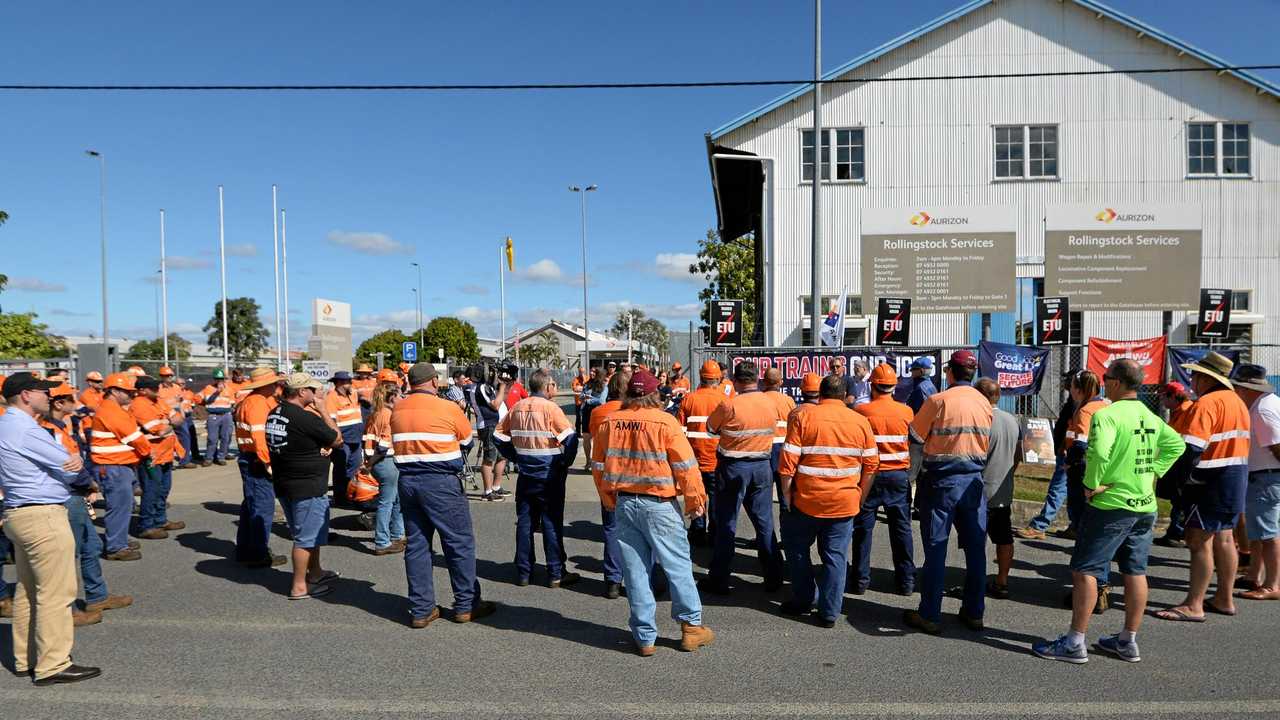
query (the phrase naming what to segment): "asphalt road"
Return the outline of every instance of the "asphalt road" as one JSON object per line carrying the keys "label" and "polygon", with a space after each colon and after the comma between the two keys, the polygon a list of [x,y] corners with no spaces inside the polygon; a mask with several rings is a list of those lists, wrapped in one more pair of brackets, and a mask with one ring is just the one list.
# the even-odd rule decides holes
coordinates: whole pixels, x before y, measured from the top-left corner
{"label": "asphalt road", "polygon": [[[171,517],[189,524],[166,541],[144,541],[143,561],[105,565],[110,589],[137,597],[134,607],[109,612],[103,624],[78,630],[75,659],[104,667],[104,677],[69,687],[39,688],[6,672],[0,678],[0,707],[4,718],[202,718],[353,717],[361,718],[594,716],[599,717],[1023,717],[1192,718],[1280,717],[1276,688],[1278,603],[1241,603],[1241,615],[1191,626],[1148,619],[1139,638],[1145,661],[1134,666],[1096,654],[1084,667],[1039,660],[1027,652],[1031,640],[1065,631],[1069,614],[1058,606],[1067,575],[1067,544],[1057,540],[1018,544],[1012,600],[989,602],[986,632],[970,633],[951,620],[940,638],[903,631],[898,616],[916,600],[876,591],[891,587],[886,532],[878,529],[872,593],[845,599],[846,618],[829,630],[776,615],[783,594],[763,594],[753,551],[741,546],[736,564],[737,589],[731,598],[706,598],[705,621],[719,634],[714,645],[691,655],[674,649],[679,627],[667,618],[669,603],[658,606],[663,639],[654,658],[632,655],[625,601],[601,598],[599,513],[586,475],[572,477],[566,546],[571,566],[585,575],[581,584],[558,590],[513,584],[514,503],[472,503],[484,595],[501,604],[497,615],[466,626],[441,621],[422,631],[407,628],[403,557],[369,555],[370,533],[358,529],[349,513],[338,511],[324,564],[344,576],[327,598],[287,602],[288,568],[245,570],[226,558],[232,554],[239,486],[232,466],[178,473]],[[1161,608],[1180,600],[1187,576],[1185,552],[1157,549],[1152,564],[1152,605]],[[1089,638],[1121,628],[1120,609],[1095,619]],[[0,656],[11,669],[10,633],[0,631]],[[446,572],[436,571],[442,606],[450,605]],[[276,536],[272,549],[285,553],[288,540]],[[943,611],[954,614],[959,601],[947,599]]]}

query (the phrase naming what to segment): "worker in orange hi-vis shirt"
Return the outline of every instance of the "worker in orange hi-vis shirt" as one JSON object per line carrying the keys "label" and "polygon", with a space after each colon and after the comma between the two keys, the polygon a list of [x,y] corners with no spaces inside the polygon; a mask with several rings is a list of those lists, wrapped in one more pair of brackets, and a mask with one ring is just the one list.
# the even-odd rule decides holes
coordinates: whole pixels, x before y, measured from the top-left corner
{"label": "worker in orange hi-vis shirt", "polygon": [[873,369],[869,377],[871,400],[854,406],[854,410],[867,419],[875,435],[879,458],[879,466],[874,482],[862,503],[862,510],[855,519],[848,581],[849,591],[857,595],[865,594],[870,582],[870,557],[877,510],[883,506],[888,522],[897,593],[908,596],[914,593],[915,576],[908,479],[910,466],[909,429],[915,414],[907,404],[894,400],[893,395],[898,379],[894,369],[888,364],[882,363]]}
{"label": "worker in orange hi-vis shirt", "polygon": [[252,568],[267,568],[284,564],[287,558],[271,554],[268,543],[275,507],[275,494],[271,476],[270,453],[265,434],[267,417],[277,404],[278,381],[284,380],[271,368],[261,367],[253,370],[243,387],[250,392],[237,406],[235,411],[236,437],[239,453],[237,464],[242,479],[243,499],[240,507],[235,556],[238,562]]}
{"label": "worker in orange hi-vis shirt", "polygon": [[356,394],[360,404],[362,421],[366,425],[368,424],[372,405],[372,393],[377,384],[373,367],[366,363],[359,363],[355,370],[355,376],[352,382],[352,387]]}
{"label": "worker in orange hi-vis shirt", "polygon": [[176,378],[174,370],[168,366],[163,366],[157,371],[160,381],[160,386],[158,395],[160,402],[172,411],[170,419],[176,442],[174,464],[175,469],[190,467],[191,461],[189,443],[190,443],[187,416],[184,410],[185,391]]}
{"label": "worker in orange hi-vis shirt", "polygon": [[330,379],[334,389],[324,397],[324,409],[335,422],[344,440],[343,446],[334,450],[331,456],[333,465],[332,481],[333,489],[333,505],[341,507],[349,505],[347,498],[347,486],[355,477],[363,461],[362,445],[364,424],[361,413],[358,396],[353,387],[351,374],[345,371],[337,371]]}
{"label": "worker in orange hi-vis shirt", "polygon": [[[789,562],[792,598],[782,604],[781,613],[798,617],[814,611],[819,625],[831,629],[840,613],[845,588],[847,557],[854,522],[880,463],[874,432],[867,419],[845,406],[846,385],[841,377],[829,376],[820,383],[820,403],[790,417],[781,461],[782,491],[787,500],[787,520],[782,529]],[[809,551],[816,539],[823,570],[820,580],[815,581]]]}
{"label": "worker in orange hi-vis shirt", "polygon": [[136,376],[126,373],[112,373],[104,379],[104,396],[95,413],[90,428],[91,449],[90,453],[92,464],[96,467],[98,482],[107,504],[107,510],[104,520],[106,543],[106,560],[138,560],[141,556],[139,551],[130,547],[128,536],[133,500],[133,488],[139,464],[150,463],[151,447],[149,441],[128,409],[136,394]]}
{"label": "worker in orange hi-vis shirt", "polygon": [[90,371],[85,377],[87,385],[79,394],[79,400],[82,405],[87,408],[90,414],[96,409],[104,394],[103,382],[104,377],[99,371]]}
{"label": "worker in orange hi-vis shirt", "polygon": [[692,390],[689,377],[684,372],[684,368],[680,362],[673,362],[670,373],[669,380],[672,390],[672,394],[677,400]]}
{"label": "worker in orange hi-vis shirt", "polygon": [[708,359],[701,367],[699,373],[700,385],[697,389],[687,394],[681,402],[677,417],[699,462],[699,468],[708,498],[708,512],[692,520],[689,532],[690,542],[696,546],[704,546],[710,541],[710,533],[714,527],[714,491],[719,437],[707,431],[706,422],[713,411],[727,399],[721,388],[722,374],[719,363]]}
{"label": "worker in orange hi-vis shirt", "polygon": [[237,404],[247,397],[250,393],[251,389],[245,387],[248,381],[242,368],[232,368],[232,378],[229,384],[233,393],[233,401]]}
{"label": "worker in orange hi-vis shirt", "polygon": [[[621,595],[623,578],[620,553],[617,538],[617,520],[614,511],[601,502],[601,520],[604,537],[603,554],[603,567],[606,586],[604,596],[609,599],[615,599]],[[621,408],[630,374],[626,371],[615,373],[608,383],[607,401],[593,409],[586,423],[588,435],[594,434],[607,419]]]}
{"label": "worker in orange hi-vis shirt", "polygon": [[225,466],[233,436],[233,412],[236,389],[234,385],[226,380],[223,369],[218,368],[213,371],[211,384],[205,386],[199,394],[201,402],[206,408],[207,413],[206,427],[207,431],[206,454],[202,465],[207,466],[212,463]]}
{"label": "worker in orange hi-vis shirt", "polygon": [[172,472],[177,440],[172,422],[175,411],[159,397],[160,381],[147,375],[136,379],[137,395],[129,407],[130,413],[140,426],[150,445],[150,462],[141,462],[138,472],[142,490],[139,514],[139,537],[143,539],[163,539],[168,537],[168,531],[184,529],[185,523],[167,519],[167,503],[172,483]]}

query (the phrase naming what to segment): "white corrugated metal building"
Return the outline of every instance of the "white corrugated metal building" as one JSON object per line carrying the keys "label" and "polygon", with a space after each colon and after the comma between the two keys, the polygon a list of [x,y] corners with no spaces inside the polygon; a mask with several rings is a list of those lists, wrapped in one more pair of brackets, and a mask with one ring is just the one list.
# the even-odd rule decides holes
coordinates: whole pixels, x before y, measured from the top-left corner
{"label": "white corrugated metal building", "polygon": [[[1259,343],[1280,343],[1280,226],[1275,219],[1280,197],[1280,87],[1246,71],[1111,75],[824,84],[822,120],[825,139],[832,147],[822,194],[823,234],[822,290],[833,298],[847,285],[851,300],[861,292],[859,239],[863,213],[872,208],[1007,206],[1017,215],[1017,292],[1043,294],[1045,219],[1050,206],[1089,204],[1197,205],[1203,233],[1201,285],[1243,291],[1234,303],[1233,336]],[[1228,63],[1093,0],[975,0],[830,72],[826,80],[1161,68],[1231,67]],[[755,230],[765,345],[807,345],[811,255],[812,85],[800,88],[707,134],[719,225],[728,238]],[[1094,312],[1082,313],[1073,342],[1091,336],[1130,340],[1162,334],[1168,321],[1174,342],[1184,341],[1195,312]],[[980,340],[983,317],[952,313],[915,316],[912,344],[957,345]],[[857,300],[846,322],[846,343],[861,344],[867,318]],[[988,317],[992,339],[1012,341],[1017,318],[1013,313]],[[759,156],[767,162],[717,159],[728,153]]]}

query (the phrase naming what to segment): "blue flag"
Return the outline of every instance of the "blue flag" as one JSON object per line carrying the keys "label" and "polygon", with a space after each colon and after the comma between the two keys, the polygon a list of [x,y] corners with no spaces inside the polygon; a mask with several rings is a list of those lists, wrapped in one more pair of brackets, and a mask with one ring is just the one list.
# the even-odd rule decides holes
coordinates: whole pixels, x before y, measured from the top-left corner
{"label": "blue flag", "polygon": [[[1207,348],[1181,348],[1169,347],[1167,350],[1172,371],[1172,380],[1182,383],[1189,391],[1191,387],[1190,373],[1180,366],[1185,363],[1196,363],[1211,351]],[[1239,362],[1240,349],[1214,348],[1212,351],[1224,356],[1234,364]]]}
{"label": "blue flag", "polygon": [[1001,395],[1012,396],[1035,394],[1040,390],[1049,349],[1034,347],[1020,346],[988,341],[982,341],[979,346],[978,356],[980,375],[996,380],[1001,389]]}

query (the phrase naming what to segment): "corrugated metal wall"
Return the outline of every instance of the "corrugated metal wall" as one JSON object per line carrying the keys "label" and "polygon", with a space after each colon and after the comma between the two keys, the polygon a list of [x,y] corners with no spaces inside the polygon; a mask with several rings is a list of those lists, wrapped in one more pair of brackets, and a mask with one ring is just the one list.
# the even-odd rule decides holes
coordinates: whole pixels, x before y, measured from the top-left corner
{"label": "corrugated metal wall", "polygon": [[[1253,336],[1257,342],[1280,342],[1280,297],[1274,279],[1280,276],[1280,241],[1274,210],[1280,195],[1280,103],[1233,78],[1208,73],[887,83],[829,86],[823,112],[824,127],[865,127],[867,184],[823,184],[823,293],[860,292],[859,231],[862,208],[927,205],[1009,205],[1018,209],[1018,256],[1042,258],[1045,207],[1052,204],[1108,203],[1197,204],[1203,209],[1203,286],[1254,290],[1252,311],[1266,317]],[[961,18],[851,73],[853,77],[945,75],[1124,68],[1194,67],[1199,63],[1116,23],[1100,19],[1073,4],[1042,0],[1003,0]],[[811,96],[803,96],[716,140],[721,144],[777,159],[775,236],[771,267],[775,345],[800,344],[801,297],[809,293],[811,190],[800,182],[800,130],[811,125]],[[1208,119],[1251,122],[1253,179],[1185,179],[1185,122]],[[993,124],[1058,124],[1061,181],[993,181]],[[1085,335],[1124,339],[1160,334],[1160,312],[1086,313]],[[965,315],[924,315],[913,319],[913,343],[956,344],[967,341]],[[1042,276],[1043,265],[1029,263],[1019,267],[1021,276]],[[1186,326],[1182,313],[1175,313],[1175,328]]]}

